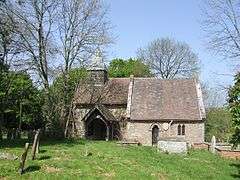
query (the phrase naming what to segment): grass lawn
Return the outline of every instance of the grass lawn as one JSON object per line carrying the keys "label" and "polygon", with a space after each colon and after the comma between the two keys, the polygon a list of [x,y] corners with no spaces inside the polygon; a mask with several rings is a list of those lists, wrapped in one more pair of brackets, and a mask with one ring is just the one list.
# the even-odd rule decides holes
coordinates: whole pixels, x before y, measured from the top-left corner
{"label": "grass lawn", "polygon": [[[149,147],[136,147],[132,146],[124,147],[117,145],[116,142],[88,141],[80,140],[67,140],[63,141],[51,141],[41,142],[40,151],[35,161],[30,160],[30,152],[26,164],[26,172],[21,177],[18,172],[19,161],[0,160],[0,179],[72,179],[156,179],[205,179],[203,180],[212,179],[235,179],[240,178],[240,162],[238,161],[224,159],[216,155],[213,155],[206,151],[190,151],[188,155],[170,155],[158,152],[155,148]],[[19,156],[22,153],[24,145],[24,140],[16,142],[7,142],[5,139],[4,142],[0,142],[0,152],[8,152]],[[89,156],[85,156],[86,151],[93,154]]]}

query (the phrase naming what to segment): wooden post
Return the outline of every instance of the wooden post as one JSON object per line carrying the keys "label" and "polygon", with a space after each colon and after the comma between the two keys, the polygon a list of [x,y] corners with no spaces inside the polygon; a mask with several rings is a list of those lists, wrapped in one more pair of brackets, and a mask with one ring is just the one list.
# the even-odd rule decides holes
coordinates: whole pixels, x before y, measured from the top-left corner
{"label": "wooden post", "polygon": [[35,135],[33,144],[32,149],[32,160],[36,159],[35,158],[37,147],[38,145],[39,147],[38,143],[39,139],[40,129],[38,129]]}
{"label": "wooden post", "polygon": [[23,174],[24,170],[25,162],[26,160],[29,147],[29,143],[27,143],[26,142],[24,151],[20,159],[20,163],[19,172],[21,174]]}
{"label": "wooden post", "polygon": [[37,141],[36,151],[37,155],[39,152],[39,137]]}

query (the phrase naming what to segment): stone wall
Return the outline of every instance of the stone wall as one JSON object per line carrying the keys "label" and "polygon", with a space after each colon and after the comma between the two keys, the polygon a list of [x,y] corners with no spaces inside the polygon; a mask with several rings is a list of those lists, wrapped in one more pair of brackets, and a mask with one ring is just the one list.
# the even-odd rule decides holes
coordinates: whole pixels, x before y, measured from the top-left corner
{"label": "stone wall", "polygon": [[228,148],[220,147],[215,147],[217,154],[218,154],[223,157],[228,158],[239,160],[240,160],[240,150],[231,150],[231,146],[228,150]]}
{"label": "stone wall", "polygon": [[151,146],[152,144],[152,129],[155,124],[159,127],[159,139],[164,139],[170,137],[175,137],[180,138],[184,140],[189,143],[200,143],[204,142],[204,123],[202,122],[197,122],[191,123],[187,122],[183,123],[180,123],[181,125],[184,124],[185,126],[185,134],[184,136],[180,135],[182,136],[177,135],[177,128],[179,124],[179,123],[172,123],[170,127],[167,131],[163,130],[163,126],[162,128],[163,123],[161,122],[152,122],[146,121],[142,122],[138,121],[128,121],[126,126],[126,130],[124,131],[123,138],[126,140],[134,141],[134,140],[139,142],[144,145]]}
{"label": "stone wall", "polygon": [[199,149],[210,150],[210,143],[203,142],[205,143],[196,143],[192,144],[192,148],[195,149]]}
{"label": "stone wall", "polygon": [[107,71],[103,70],[88,70],[90,73],[90,81],[93,82],[95,83],[93,84],[103,85],[108,79]]}
{"label": "stone wall", "polygon": [[[198,122],[194,123],[173,123],[171,127],[170,128],[171,133],[170,133],[172,137],[176,136],[181,137],[191,144],[196,143],[203,143],[204,141],[204,129],[205,127],[203,122]],[[178,136],[177,133],[177,129],[179,124],[182,125],[184,124],[185,126],[185,135],[183,136]]]}
{"label": "stone wall", "polygon": [[[155,124],[159,127],[159,139],[164,139],[170,137],[175,137],[183,139],[187,142],[191,143],[203,143],[204,141],[204,123],[202,122],[191,122],[193,123],[187,122],[182,123],[173,122],[170,127],[167,131],[163,130],[163,122],[143,121],[126,121],[126,123],[120,123],[120,128],[122,133],[123,139],[127,140],[134,141],[134,140],[140,142],[141,144],[151,146],[152,144],[152,129]],[[81,138],[85,138],[85,130],[84,123],[82,120],[85,115],[89,112],[90,108],[77,108],[75,111],[75,122],[77,130],[77,136]],[[110,107],[109,109],[114,116],[121,122],[126,115],[126,107]],[[181,125],[185,124],[185,135],[177,135],[178,129],[178,125],[180,124]]]}
{"label": "stone wall", "polygon": [[84,138],[85,136],[85,129],[84,122],[82,120],[86,114],[90,111],[90,108],[77,108],[75,111],[75,122],[77,130],[77,136],[81,138]]}

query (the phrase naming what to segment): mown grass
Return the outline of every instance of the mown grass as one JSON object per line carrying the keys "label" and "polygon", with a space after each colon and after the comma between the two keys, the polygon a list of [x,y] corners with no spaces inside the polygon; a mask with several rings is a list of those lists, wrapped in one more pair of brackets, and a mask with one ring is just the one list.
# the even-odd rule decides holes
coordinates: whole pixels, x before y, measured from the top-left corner
{"label": "mown grass", "polygon": [[[224,159],[216,155],[211,154],[206,151],[191,151],[186,155],[171,155],[159,152],[154,148],[150,147],[120,146],[113,142],[94,141],[74,140],[67,140],[63,141],[49,141],[41,142],[40,151],[35,161],[30,160],[30,152],[26,164],[26,170],[24,174],[20,176],[18,172],[19,161],[0,160],[0,179],[72,179],[156,179],[192,179],[224,179],[222,180],[240,178],[240,162],[238,161]],[[0,152],[6,152],[14,154],[18,156],[22,153],[25,141],[11,142],[5,141],[0,143]],[[86,152],[92,154],[86,157]]]}

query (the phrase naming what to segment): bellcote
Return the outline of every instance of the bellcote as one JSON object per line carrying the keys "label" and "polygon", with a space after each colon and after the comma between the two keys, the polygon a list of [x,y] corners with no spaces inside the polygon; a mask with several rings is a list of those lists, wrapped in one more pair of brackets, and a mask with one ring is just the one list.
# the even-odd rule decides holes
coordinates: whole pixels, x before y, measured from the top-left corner
{"label": "bellcote", "polygon": [[106,64],[105,66],[104,60],[100,51],[98,49],[96,53],[93,57],[91,61],[91,63],[87,70],[90,74],[90,79],[94,84],[95,85],[103,85],[107,82],[108,78],[108,74]]}

